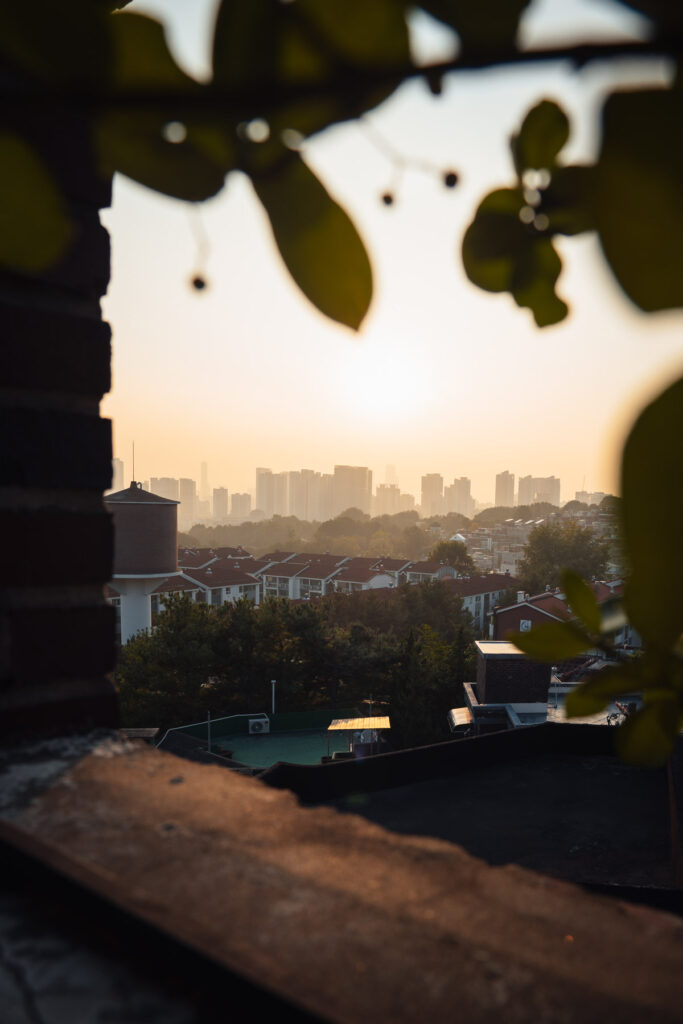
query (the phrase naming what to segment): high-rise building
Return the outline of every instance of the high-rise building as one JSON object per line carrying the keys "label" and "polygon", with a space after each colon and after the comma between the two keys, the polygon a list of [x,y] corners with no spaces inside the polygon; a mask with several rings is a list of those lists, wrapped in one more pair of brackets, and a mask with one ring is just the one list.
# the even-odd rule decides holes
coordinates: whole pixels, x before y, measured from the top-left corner
{"label": "high-rise building", "polygon": [[519,477],[518,505],[528,505],[540,502],[546,502],[560,507],[560,480],[554,476],[546,478],[535,478],[531,476]]}
{"label": "high-rise building", "polygon": [[381,515],[392,515],[397,514],[400,510],[400,488],[395,484],[382,484],[377,487],[374,505],[374,514],[378,516]]}
{"label": "high-rise building", "polygon": [[289,514],[306,521],[320,520],[320,488],[321,474],[309,469],[302,469],[298,471],[292,471],[288,473],[288,506]]}
{"label": "high-rise building", "polygon": [[514,507],[515,475],[508,471],[504,471],[496,475],[495,488],[495,501],[494,503],[496,507]]}
{"label": "high-rise building", "polygon": [[395,465],[391,464],[387,464],[385,468],[385,484],[389,486],[398,486],[399,483]]}
{"label": "high-rise building", "polygon": [[433,473],[422,476],[421,481],[421,507],[422,515],[426,517],[436,515],[442,514],[443,508],[443,477],[439,474]]}
{"label": "high-rise building", "polygon": [[272,517],[274,508],[273,475],[272,470],[268,468],[258,467],[255,472],[255,508],[261,511],[267,519]]}
{"label": "high-rise building", "polygon": [[156,478],[152,477],[150,481],[150,489],[152,493],[172,501],[176,501],[180,500],[179,491],[179,481],[174,478]]}
{"label": "high-rise building", "polygon": [[372,495],[372,471],[366,467],[342,466],[338,465],[334,467],[333,484],[333,515],[337,515],[349,508],[358,508],[361,512],[369,514]]}
{"label": "high-rise building", "polygon": [[117,458],[112,458],[112,491],[117,492],[124,489],[125,485],[125,469],[123,461]]}
{"label": "high-rise building", "polygon": [[228,514],[228,492],[227,488],[222,487],[213,489],[213,499],[212,518],[219,521],[227,518]]}
{"label": "high-rise building", "polygon": [[444,493],[444,507],[446,512],[453,512],[461,514],[471,518],[473,514],[473,501],[471,495],[471,482],[469,478],[462,477],[454,479],[453,484],[446,487]]}
{"label": "high-rise building", "polygon": [[197,504],[197,486],[195,480],[187,478],[180,478],[178,482],[178,493],[180,501],[180,506],[178,512],[180,520],[184,527],[192,526],[197,512],[196,506]]}
{"label": "high-rise building", "polygon": [[251,511],[251,496],[247,493],[233,493],[231,497],[231,505],[230,512],[231,518],[241,518],[248,519]]}
{"label": "high-rise building", "polygon": [[288,472],[281,472],[272,475],[273,491],[273,509],[272,514],[286,516],[288,513]]}

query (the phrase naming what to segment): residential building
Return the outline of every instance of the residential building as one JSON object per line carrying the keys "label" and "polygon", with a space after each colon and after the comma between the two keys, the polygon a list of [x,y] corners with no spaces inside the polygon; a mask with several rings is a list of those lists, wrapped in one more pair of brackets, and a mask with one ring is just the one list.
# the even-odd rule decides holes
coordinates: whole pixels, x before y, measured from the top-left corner
{"label": "residential building", "polygon": [[124,467],[123,461],[117,458],[112,458],[112,491],[116,492],[124,489],[125,484]]}
{"label": "residential building", "polygon": [[443,510],[447,513],[451,512],[458,513],[471,518],[473,514],[473,507],[474,503],[471,494],[471,482],[469,478],[462,477],[454,479],[453,484],[446,487],[444,491]]}
{"label": "residential building", "polygon": [[333,479],[333,515],[337,515],[349,508],[358,508],[361,512],[369,514],[372,496],[372,471],[366,467],[335,465]]}
{"label": "residential building", "polygon": [[247,493],[233,493],[231,497],[230,512],[231,518],[239,518],[248,519],[251,511],[251,496]]}
{"label": "residential building", "polygon": [[531,476],[519,477],[518,505],[529,505],[540,502],[546,502],[560,507],[560,480],[554,476],[543,478],[536,478]]}
{"label": "residential building", "polygon": [[383,515],[392,515],[397,514],[400,510],[400,488],[395,484],[382,484],[377,487],[374,505],[374,515],[378,516]]}
{"label": "residential building", "polygon": [[193,479],[185,478],[180,478],[178,482],[178,490],[180,502],[180,506],[178,512],[181,528],[186,528],[192,525],[196,519],[197,509],[197,487],[196,483]]}
{"label": "residential building", "polygon": [[496,475],[495,490],[495,507],[513,507],[515,503],[514,499],[515,487],[515,475],[507,470]]}
{"label": "residential building", "polygon": [[226,487],[213,488],[213,502],[212,515],[213,519],[219,521],[227,519],[228,515],[228,491]]}
{"label": "residential building", "polygon": [[443,477],[437,473],[432,473],[422,476],[421,481],[421,512],[423,517],[425,517],[442,514],[443,509]]}
{"label": "residential building", "polygon": [[484,575],[466,578],[448,579],[444,581],[451,592],[456,594],[462,598],[464,607],[472,616],[474,627],[480,634],[484,635],[488,634],[489,616],[495,606],[500,602],[507,591],[518,586],[518,581],[510,575],[499,573],[489,573]]}
{"label": "residential building", "polygon": [[174,478],[157,478],[151,477],[149,490],[153,493],[172,501],[180,501],[179,488],[179,481]]}
{"label": "residential building", "polygon": [[270,468],[257,467],[255,471],[255,508],[263,513],[266,518],[272,517],[274,508],[273,479],[273,474]]}

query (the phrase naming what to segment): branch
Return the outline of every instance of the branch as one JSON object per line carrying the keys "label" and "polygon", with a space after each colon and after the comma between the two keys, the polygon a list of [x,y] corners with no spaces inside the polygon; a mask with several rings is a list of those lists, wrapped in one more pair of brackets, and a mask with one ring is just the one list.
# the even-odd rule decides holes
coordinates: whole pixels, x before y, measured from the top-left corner
{"label": "branch", "polygon": [[466,52],[451,60],[428,65],[404,65],[394,68],[357,67],[348,65],[336,68],[326,80],[315,82],[287,83],[277,79],[269,79],[242,89],[225,89],[216,84],[199,85],[190,92],[139,90],[123,93],[112,91],[95,83],[88,90],[54,84],[22,84],[8,89],[6,80],[0,88],[0,99],[17,107],[29,107],[35,105],[74,105],[90,109],[161,105],[180,106],[188,112],[231,112],[242,118],[254,117],[302,100],[332,96],[344,101],[377,88],[395,88],[406,81],[421,77],[431,83],[438,82],[445,74],[565,61],[577,70],[596,61],[653,58],[680,60],[683,55],[683,35],[670,33],[646,41],[610,43],[588,43],[569,47],[522,50],[510,46],[479,52]]}

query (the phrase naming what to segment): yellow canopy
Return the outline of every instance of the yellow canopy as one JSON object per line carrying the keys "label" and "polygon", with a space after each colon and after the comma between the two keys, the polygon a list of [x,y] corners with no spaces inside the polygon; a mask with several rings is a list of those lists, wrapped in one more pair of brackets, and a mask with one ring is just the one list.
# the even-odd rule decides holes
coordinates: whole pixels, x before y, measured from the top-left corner
{"label": "yellow canopy", "polygon": [[388,716],[377,716],[373,717],[342,719],[333,720],[328,727],[328,731],[350,731],[371,730],[390,729],[390,720]]}

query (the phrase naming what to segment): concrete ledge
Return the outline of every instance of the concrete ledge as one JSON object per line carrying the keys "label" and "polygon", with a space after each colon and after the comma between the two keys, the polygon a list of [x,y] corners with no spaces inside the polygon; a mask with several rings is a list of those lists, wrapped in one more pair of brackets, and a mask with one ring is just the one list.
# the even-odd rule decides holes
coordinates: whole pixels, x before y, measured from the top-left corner
{"label": "concrete ledge", "polygon": [[[322,808],[301,808],[293,795],[217,768],[184,763],[140,743],[98,737],[89,747],[78,744],[29,803],[21,786],[6,815],[5,838],[57,865],[64,875],[260,988],[323,1019],[337,1021],[497,1020],[538,1022],[679,1021],[683,986],[680,964],[683,923],[669,915],[592,896],[572,886],[514,867],[490,868],[452,844],[438,840],[395,835],[357,817]],[[18,774],[39,770],[32,754]]]}

